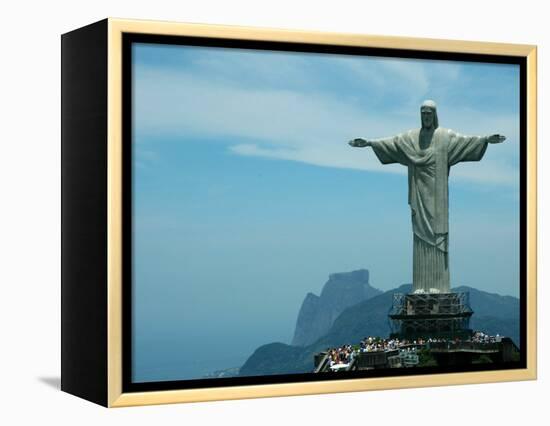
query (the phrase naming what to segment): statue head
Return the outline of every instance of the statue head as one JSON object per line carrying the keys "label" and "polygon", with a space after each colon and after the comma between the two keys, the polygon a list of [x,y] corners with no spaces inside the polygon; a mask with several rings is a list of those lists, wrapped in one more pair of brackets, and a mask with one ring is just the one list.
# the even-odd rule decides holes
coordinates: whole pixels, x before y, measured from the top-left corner
{"label": "statue head", "polygon": [[438,126],[437,108],[435,102],[431,100],[425,100],[421,106],[421,116],[422,128],[431,129],[436,129]]}

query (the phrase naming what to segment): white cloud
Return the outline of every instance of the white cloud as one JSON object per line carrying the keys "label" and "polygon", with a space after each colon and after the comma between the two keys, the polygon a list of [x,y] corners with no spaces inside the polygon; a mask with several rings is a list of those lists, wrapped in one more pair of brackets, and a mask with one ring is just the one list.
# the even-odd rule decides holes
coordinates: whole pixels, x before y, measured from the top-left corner
{"label": "white cloud", "polygon": [[[277,159],[296,161],[319,166],[343,168],[362,170],[378,171],[398,173],[404,173],[405,169],[398,165],[383,165],[379,163],[373,155],[359,155],[356,153],[353,155],[342,155],[340,148],[334,147],[332,150],[330,147],[320,150],[315,147],[303,147],[295,149],[281,148],[271,148],[267,149],[255,144],[240,144],[229,147],[231,151],[238,154],[248,156],[254,156]],[[344,147],[349,151],[351,147]]]}

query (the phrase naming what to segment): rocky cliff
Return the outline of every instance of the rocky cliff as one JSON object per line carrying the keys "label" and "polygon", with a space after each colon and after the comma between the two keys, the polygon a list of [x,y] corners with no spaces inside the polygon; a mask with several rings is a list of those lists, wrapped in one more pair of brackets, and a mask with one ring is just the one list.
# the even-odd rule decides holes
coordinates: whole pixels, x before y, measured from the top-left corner
{"label": "rocky cliff", "polygon": [[335,273],[330,275],[319,296],[309,292],[306,296],[298,313],[292,346],[306,346],[314,342],[328,332],[337,317],[348,307],[369,299],[382,293],[381,291],[369,285],[369,271],[365,269],[342,273]]}

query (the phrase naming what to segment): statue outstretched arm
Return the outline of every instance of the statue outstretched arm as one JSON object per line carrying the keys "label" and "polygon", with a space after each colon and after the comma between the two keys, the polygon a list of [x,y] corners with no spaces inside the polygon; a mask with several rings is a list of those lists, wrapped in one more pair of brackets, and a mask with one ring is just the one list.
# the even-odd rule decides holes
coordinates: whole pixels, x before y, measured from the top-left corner
{"label": "statue outstretched arm", "polygon": [[450,140],[448,154],[448,161],[451,166],[460,162],[469,161],[480,161],[484,155],[488,144],[502,143],[507,138],[499,134],[494,134],[486,136],[468,136],[449,130]]}
{"label": "statue outstretched arm", "polygon": [[403,145],[403,139],[400,134],[392,137],[376,139],[355,138],[349,141],[348,144],[353,147],[371,147],[382,164],[399,163],[405,165],[409,165],[409,159],[406,153],[406,149]]}
{"label": "statue outstretched arm", "polygon": [[375,139],[357,138],[355,138],[349,141],[348,144],[353,147],[372,147],[374,144],[379,143],[383,144],[386,143],[392,143],[396,140],[394,136],[391,137]]}

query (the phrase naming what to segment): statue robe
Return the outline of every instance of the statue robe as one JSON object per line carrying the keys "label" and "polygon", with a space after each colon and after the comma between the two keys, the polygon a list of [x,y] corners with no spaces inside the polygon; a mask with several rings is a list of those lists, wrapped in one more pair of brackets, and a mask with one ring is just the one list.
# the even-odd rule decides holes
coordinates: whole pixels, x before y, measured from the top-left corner
{"label": "statue robe", "polygon": [[446,293],[450,292],[448,248],[448,178],[451,165],[464,161],[480,161],[486,150],[488,142],[487,137],[461,135],[449,129],[437,128],[428,147],[421,149],[419,143],[420,129],[411,130],[393,137],[380,139],[372,141],[372,148],[382,164],[399,163],[408,167],[408,181],[409,187],[408,200],[411,210],[414,239],[413,244],[413,292],[433,292]]}

